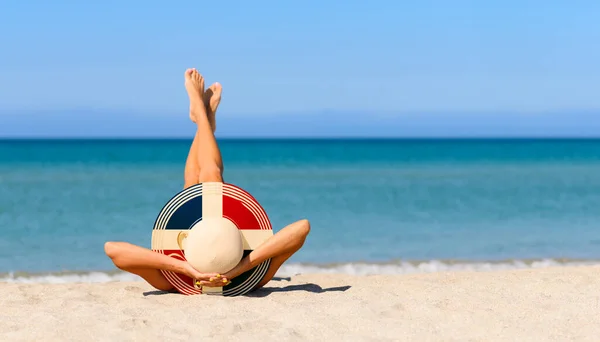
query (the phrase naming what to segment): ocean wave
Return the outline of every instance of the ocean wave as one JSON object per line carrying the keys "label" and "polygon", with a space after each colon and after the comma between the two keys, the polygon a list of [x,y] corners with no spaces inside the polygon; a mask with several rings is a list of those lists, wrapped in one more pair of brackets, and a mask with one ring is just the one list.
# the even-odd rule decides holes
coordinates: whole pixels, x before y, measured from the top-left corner
{"label": "ocean wave", "polygon": [[[530,260],[516,260],[472,262],[449,260],[410,261],[399,261],[384,263],[354,263],[324,264],[313,264],[293,263],[284,265],[277,274],[278,277],[284,277],[305,274],[343,274],[364,276],[365,275],[391,275],[459,271],[472,271],[481,272],[501,270],[532,269],[540,268],[574,266],[600,265],[600,260],[539,259]],[[0,282],[19,283],[96,283],[140,281],[139,277],[129,273],[118,271],[91,271],[87,272],[67,272],[37,273],[13,272],[0,274]]]}

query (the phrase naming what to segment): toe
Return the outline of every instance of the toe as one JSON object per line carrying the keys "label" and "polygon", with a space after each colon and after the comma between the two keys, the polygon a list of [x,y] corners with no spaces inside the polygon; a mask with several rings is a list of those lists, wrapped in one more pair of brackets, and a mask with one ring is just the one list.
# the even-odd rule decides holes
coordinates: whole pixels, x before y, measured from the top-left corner
{"label": "toe", "polygon": [[204,91],[204,80],[203,76],[199,73],[198,74],[198,79],[200,87],[201,90]]}
{"label": "toe", "polygon": [[222,87],[220,83],[216,82],[213,86],[214,86],[213,90],[214,94],[216,94],[217,96],[221,96],[220,95],[222,91]]}
{"label": "toe", "polygon": [[216,94],[220,93],[221,89],[221,85],[217,82],[215,82],[209,87],[207,91],[209,90],[212,94]]}

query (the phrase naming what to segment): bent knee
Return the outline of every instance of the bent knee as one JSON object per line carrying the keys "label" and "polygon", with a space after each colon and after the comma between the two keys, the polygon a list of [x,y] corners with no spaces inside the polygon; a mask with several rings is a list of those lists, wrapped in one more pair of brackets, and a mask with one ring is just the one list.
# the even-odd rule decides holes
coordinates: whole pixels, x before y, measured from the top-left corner
{"label": "bent knee", "polygon": [[205,182],[222,182],[222,171],[217,165],[214,165],[210,166],[205,166],[201,168],[199,175],[199,181],[200,183]]}

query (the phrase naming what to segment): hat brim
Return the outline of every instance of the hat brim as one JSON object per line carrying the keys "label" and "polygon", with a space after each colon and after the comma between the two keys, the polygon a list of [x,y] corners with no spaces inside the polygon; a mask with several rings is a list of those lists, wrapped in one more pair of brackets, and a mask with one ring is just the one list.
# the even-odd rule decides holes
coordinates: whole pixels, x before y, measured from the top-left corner
{"label": "hat brim", "polygon": [[[206,182],[184,189],[170,199],[161,210],[155,222],[152,234],[151,249],[156,252],[185,261],[185,254],[180,245],[181,233],[189,230],[204,217],[221,217],[230,221],[238,228],[242,237],[244,248],[243,258],[250,253],[273,235],[272,227],[266,212],[251,194],[236,186],[228,183]],[[246,294],[257,286],[267,273],[271,260],[268,259],[250,270],[235,278],[225,287],[200,287],[195,284],[194,279],[181,274],[169,271],[161,271],[167,280],[181,293],[186,295],[207,294],[227,296],[238,296]]]}

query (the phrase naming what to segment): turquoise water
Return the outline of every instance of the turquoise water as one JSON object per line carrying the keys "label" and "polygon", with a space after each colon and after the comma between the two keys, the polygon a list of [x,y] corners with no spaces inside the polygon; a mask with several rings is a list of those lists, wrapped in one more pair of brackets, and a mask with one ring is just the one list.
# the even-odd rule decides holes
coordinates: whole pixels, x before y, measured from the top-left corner
{"label": "turquoise water", "polygon": [[[461,268],[528,267],[600,260],[600,140],[225,140],[220,142],[225,164],[225,180],[249,191],[265,208],[276,230],[298,219],[307,218],[312,222],[312,231],[306,244],[283,271],[290,273],[309,271],[364,273],[393,273]],[[34,279],[36,273],[53,273],[44,277],[114,277],[112,263],[103,255],[103,243],[108,240],[120,240],[148,246],[155,218],[162,207],[182,186],[183,167],[190,143],[186,140],[61,140],[6,141],[0,141],[0,277]]]}

